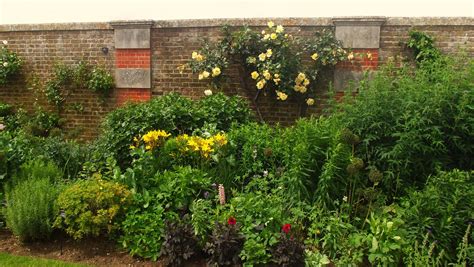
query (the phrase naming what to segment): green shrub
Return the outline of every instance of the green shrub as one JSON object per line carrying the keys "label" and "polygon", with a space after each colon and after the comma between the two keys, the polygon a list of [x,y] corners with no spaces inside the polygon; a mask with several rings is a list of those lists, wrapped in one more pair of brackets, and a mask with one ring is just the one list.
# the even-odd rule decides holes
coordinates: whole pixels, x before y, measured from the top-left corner
{"label": "green shrub", "polygon": [[444,249],[447,257],[455,258],[455,248],[462,238],[464,234],[468,222],[474,218],[474,211],[472,208],[474,205],[474,171],[464,171],[454,170],[449,172],[441,172],[434,176],[429,177],[426,185],[423,190],[410,192],[408,196],[403,199],[402,203],[405,210],[405,220],[407,223],[411,240],[416,240],[421,241],[428,231],[430,234],[430,238],[436,239],[438,243],[437,247]]}
{"label": "green shrub", "polygon": [[19,173],[15,178],[13,183],[9,183],[6,189],[6,216],[7,226],[12,230],[15,235],[19,236],[22,241],[27,241],[48,238],[52,231],[52,222],[57,213],[53,206],[56,198],[59,192],[58,184],[57,183],[62,174],[56,166],[51,163],[45,163],[39,160],[35,160],[22,165]]}
{"label": "green shrub", "polygon": [[203,113],[203,123],[214,124],[216,125],[216,129],[226,131],[231,128],[232,124],[243,124],[252,120],[252,113],[246,100],[239,96],[231,96],[229,97],[221,93],[217,93],[206,97],[197,102],[197,109]]}
{"label": "green shrub", "polygon": [[122,233],[120,240],[122,247],[130,251],[131,256],[138,256],[144,258],[149,258],[156,261],[160,254],[161,248],[163,241],[165,227],[164,223],[165,217],[163,207],[158,202],[153,199],[148,199],[140,194],[136,194],[134,204],[128,211],[124,220],[121,225],[120,229]]}
{"label": "green shrub", "polygon": [[4,117],[11,115],[12,115],[13,111],[13,107],[12,105],[0,102],[0,121],[1,123],[1,118]]}
{"label": "green shrub", "polygon": [[[89,160],[89,146],[71,141],[66,141],[59,137],[49,137],[45,138],[32,136],[21,131],[14,133],[0,132],[0,152],[3,156],[4,168],[4,179],[12,177],[22,164],[34,159],[39,158],[49,161],[53,161],[57,166],[61,166],[65,178],[75,178],[85,162]],[[2,169],[0,169],[0,175],[2,175]],[[0,163],[3,161],[0,157]]]}
{"label": "green shrub", "polygon": [[423,185],[426,178],[438,168],[445,170],[456,168],[467,170],[474,168],[474,163],[471,159],[474,152],[474,98],[472,83],[474,79],[474,59],[456,60],[444,58],[416,69],[406,67],[399,69],[388,67],[379,74],[370,82],[362,83],[359,94],[354,100],[339,107],[344,111],[337,114],[343,121],[345,125],[362,139],[358,148],[357,153],[365,162],[369,162],[384,173],[381,183],[385,191],[391,195],[398,195],[403,192],[403,188],[408,188],[412,185]]}
{"label": "green shrub", "polygon": [[102,180],[100,176],[85,180],[80,180],[72,184],[63,191],[59,196],[56,202],[57,206],[65,216],[58,216],[54,222],[54,228],[63,229],[71,236],[75,239],[80,239],[87,236],[98,236],[104,233],[110,233],[117,228],[117,223],[119,223],[131,202],[131,193],[127,188],[117,183]]}
{"label": "green shrub", "polygon": [[6,200],[7,204],[6,213],[6,217],[7,225],[15,235],[19,236],[22,241],[27,241],[41,239],[45,239],[49,237],[52,231],[52,222],[57,212],[53,207],[54,201],[57,196],[58,190],[52,182],[47,178],[33,179],[20,182],[10,191],[6,193]]}
{"label": "green shrub", "polygon": [[[218,94],[206,98],[201,102],[196,102],[175,93],[171,93],[161,97],[153,98],[150,102],[129,104],[108,114],[103,125],[104,130],[99,141],[99,149],[102,151],[108,151],[117,161],[121,167],[128,166],[131,161],[129,154],[129,146],[133,143],[133,138],[142,135],[151,130],[160,129],[175,135],[182,133],[191,134],[193,131],[202,127],[208,122],[214,123],[219,127],[218,130],[227,130],[232,122],[239,123],[246,123],[250,117],[250,110],[245,107],[246,103],[243,99],[236,97],[231,98]],[[226,109],[220,110],[221,106],[226,106]]]}
{"label": "green shrub", "polygon": [[0,86],[6,84],[8,80],[12,78],[16,73],[18,73],[21,67],[22,63],[22,61],[15,52],[10,51],[7,47],[8,42],[5,40],[2,45],[1,43],[0,46]]}

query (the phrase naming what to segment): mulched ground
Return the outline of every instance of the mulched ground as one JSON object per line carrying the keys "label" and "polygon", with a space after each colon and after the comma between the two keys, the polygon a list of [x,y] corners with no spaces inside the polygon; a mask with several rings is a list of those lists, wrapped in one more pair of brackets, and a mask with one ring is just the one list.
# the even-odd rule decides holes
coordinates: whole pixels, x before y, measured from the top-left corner
{"label": "mulched ground", "polygon": [[[55,259],[64,261],[80,263],[98,266],[165,266],[160,262],[155,262],[145,261],[132,257],[125,251],[119,249],[116,242],[110,241],[104,238],[90,239],[79,241],[72,240],[63,236],[57,235],[51,240],[47,242],[33,242],[25,244],[21,242],[8,231],[4,230],[0,230],[0,252],[4,252],[15,255],[30,256],[44,258]],[[206,265],[202,260],[185,265],[197,267]]]}

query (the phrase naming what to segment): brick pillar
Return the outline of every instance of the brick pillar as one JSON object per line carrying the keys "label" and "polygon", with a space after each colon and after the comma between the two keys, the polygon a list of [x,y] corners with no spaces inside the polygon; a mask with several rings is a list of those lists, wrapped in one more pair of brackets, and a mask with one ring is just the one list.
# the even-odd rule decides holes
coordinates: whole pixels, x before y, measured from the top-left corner
{"label": "brick pillar", "polygon": [[154,21],[116,21],[110,23],[114,30],[115,52],[115,68],[116,66],[115,77],[117,90],[116,91],[116,96],[117,106],[129,101],[148,101],[151,97],[151,58],[150,31]]}
{"label": "brick pillar", "polygon": [[[343,97],[345,89],[352,83],[354,83],[354,93],[357,93],[357,84],[363,77],[364,71],[369,71],[369,75],[378,68],[379,60],[380,38],[380,29],[386,19],[385,17],[342,17],[340,18],[333,18],[333,22],[336,28],[335,32],[336,38],[342,41],[344,47],[350,49],[356,56],[352,62],[342,62],[336,66],[334,77],[334,87],[336,91],[336,98]],[[358,54],[363,56],[362,58],[357,56]],[[370,57],[365,56],[370,54]]]}

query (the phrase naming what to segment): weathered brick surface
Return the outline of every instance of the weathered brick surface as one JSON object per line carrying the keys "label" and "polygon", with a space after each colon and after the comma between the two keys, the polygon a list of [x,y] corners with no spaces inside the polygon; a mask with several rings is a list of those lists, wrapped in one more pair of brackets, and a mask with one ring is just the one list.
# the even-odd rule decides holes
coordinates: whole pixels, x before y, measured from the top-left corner
{"label": "weathered brick surface", "polygon": [[147,101],[151,99],[151,91],[148,89],[134,88],[130,88],[132,89],[116,89],[116,102],[119,106],[127,102],[138,102]]}
{"label": "weathered brick surface", "polygon": [[115,53],[115,60],[117,68],[150,68],[150,49],[117,49]]}
{"label": "weathered brick surface", "polygon": [[[248,25],[261,31],[268,19],[231,19],[220,20],[157,21],[151,30],[151,52],[132,49],[114,50],[114,30],[106,23],[55,24],[43,25],[0,25],[0,40],[8,40],[10,48],[24,60],[24,67],[20,75],[16,80],[0,88],[0,101],[10,103],[33,111],[35,102],[48,108],[43,94],[29,90],[25,79],[33,73],[37,74],[43,83],[50,77],[55,62],[70,64],[82,59],[104,64],[113,72],[113,68],[148,68],[147,59],[151,60],[152,82],[152,96],[158,96],[170,92],[178,92],[193,98],[202,98],[208,83],[199,81],[188,69],[182,74],[175,68],[188,61],[192,52],[198,49],[202,38],[217,39],[221,37],[220,25],[227,24],[234,26]],[[356,70],[373,69],[386,62],[389,57],[401,55],[409,58],[411,54],[405,46],[411,28],[428,32],[435,37],[436,44],[444,52],[454,54],[464,50],[470,57],[474,57],[474,18],[388,18],[386,23],[381,27],[380,38],[380,49],[370,50],[373,59],[355,60],[355,64],[342,63],[340,67]],[[118,89],[103,104],[97,95],[85,89],[78,89],[67,96],[63,115],[66,120],[66,131],[79,131],[82,138],[89,139],[97,135],[100,121],[106,113],[127,100],[149,99],[151,90],[135,89]],[[299,117],[300,107],[296,101],[279,102],[274,95],[260,95],[259,101],[263,118],[269,122],[278,122],[285,125],[290,124]],[[300,18],[296,19],[272,19],[277,24],[283,24],[286,31],[298,36],[309,36],[320,29],[333,27],[331,18]],[[252,100],[256,91],[253,80],[247,79],[247,87],[240,77],[240,70],[236,64],[232,64],[227,72],[229,77],[228,82],[222,90],[229,95],[237,94]],[[328,84],[333,80],[333,72],[330,70],[322,75],[323,79],[317,86],[316,104],[308,109],[308,113],[319,113],[324,106]],[[84,107],[83,111],[77,111],[72,107],[76,104],[80,104]],[[109,47],[109,54],[102,53],[101,47]]]}
{"label": "weathered brick surface", "polygon": [[[0,101],[12,104],[30,111],[34,111],[36,103],[51,110],[55,108],[47,104],[44,94],[31,89],[26,81],[35,73],[43,85],[51,77],[54,64],[59,63],[72,64],[80,60],[85,60],[92,63],[105,64],[111,71],[114,65],[113,30],[101,29],[73,30],[57,30],[51,31],[47,30],[29,31],[4,31],[0,31],[0,40],[8,40],[8,48],[16,52],[23,61],[23,68],[19,76],[15,80],[0,88]],[[113,96],[105,100],[105,102],[101,101],[98,95],[86,89],[76,89],[67,96],[61,116],[65,119],[65,128],[68,133],[79,133],[79,137],[83,139],[91,139],[99,133],[99,124],[104,116],[115,107],[115,100]],[[109,53],[105,54],[101,51],[102,47],[109,47]],[[82,105],[83,110],[73,108],[78,105]]]}

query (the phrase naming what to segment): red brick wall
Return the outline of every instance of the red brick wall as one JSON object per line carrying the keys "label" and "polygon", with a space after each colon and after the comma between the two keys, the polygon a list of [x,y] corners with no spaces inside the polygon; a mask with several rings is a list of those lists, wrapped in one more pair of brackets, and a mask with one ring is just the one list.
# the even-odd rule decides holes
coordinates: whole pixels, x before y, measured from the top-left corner
{"label": "red brick wall", "polygon": [[[151,51],[147,50],[114,49],[114,30],[106,23],[76,24],[26,25],[0,25],[0,40],[8,40],[10,48],[24,60],[24,67],[21,74],[16,81],[0,87],[0,101],[20,106],[28,110],[33,110],[35,102],[46,107],[52,108],[46,102],[44,96],[28,89],[26,78],[33,73],[37,74],[43,84],[50,76],[55,62],[70,64],[82,59],[93,62],[104,64],[113,72],[114,68],[152,68],[152,90],[132,89],[115,90],[111,97],[102,103],[97,95],[85,89],[75,90],[66,100],[63,115],[66,121],[65,127],[67,132],[79,132],[81,138],[90,139],[97,135],[100,130],[99,124],[105,115],[119,104],[129,100],[142,100],[174,91],[193,98],[202,98],[208,83],[198,81],[196,76],[188,71],[182,74],[175,68],[190,59],[192,51],[199,49],[201,37],[215,39],[220,37],[220,25],[229,24],[238,26],[246,24],[265,26],[266,19],[258,20],[207,20],[185,21],[159,21],[151,30]],[[337,66],[357,70],[372,69],[385,62],[389,57],[401,55],[407,57],[411,55],[404,45],[408,38],[408,33],[411,28],[425,31],[435,37],[436,44],[445,53],[457,53],[463,49],[472,57],[474,56],[474,19],[463,19],[389,18],[381,28],[380,39],[380,49],[370,50],[373,59],[356,59],[354,64],[346,63]],[[261,96],[259,101],[264,119],[270,122],[279,122],[286,125],[298,118],[299,108],[295,101],[281,102],[277,101],[274,96]],[[306,36],[324,28],[333,27],[330,17],[320,19],[276,19],[275,23],[285,25],[285,30],[297,36]],[[245,89],[239,76],[239,69],[232,64],[229,70],[229,80],[223,91],[230,95],[238,94],[251,99],[255,93],[253,81],[249,80],[250,91]],[[318,95],[315,105],[309,109],[308,113],[318,113],[324,105],[326,88],[333,78],[332,71],[322,74],[323,79],[318,86]],[[84,112],[78,112],[71,107],[75,104],[81,104],[84,108]],[[102,47],[110,48],[107,55],[102,52]],[[365,50],[355,50],[355,52],[368,52]]]}
{"label": "red brick wall", "polygon": [[[52,106],[48,104],[43,94],[30,89],[28,84],[25,80],[33,74],[37,75],[42,85],[51,77],[54,63],[72,64],[82,59],[94,63],[105,64],[109,70],[113,70],[114,60],[114,51],[113,30],[93,30],[16,31],[0,31],[0,40],[8,40],[8,48],[16,52],[23,61],[23,68],[20,75],[12,82],[0,87],[0,101],[12,104],[30,111],[34,110],[35,102],[47,109],[54,110]],[[115,107],[115,99],[113,95],[103,103],[98,95],[85,88],[73,90],[66,98],[61,116],[65,119],[65,131],[72,136],[78,135],[81,139],[91,139],[97,135],[100,129],[99,125],[103,117]],[[108,47],[110,51],[107,55],[101,51],[102,47]],[[84,111],[79,111],[73,107],[78,104],[82,105]]]}

